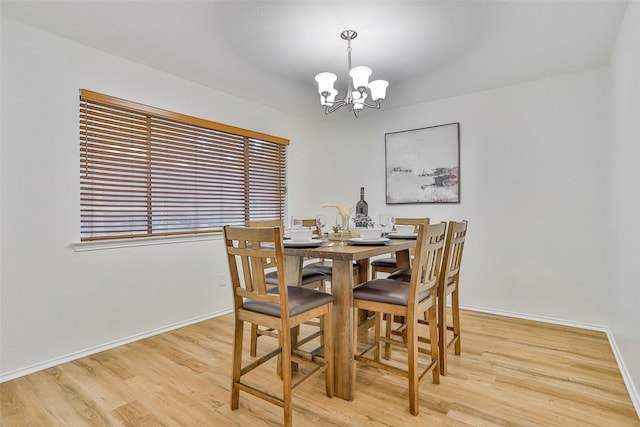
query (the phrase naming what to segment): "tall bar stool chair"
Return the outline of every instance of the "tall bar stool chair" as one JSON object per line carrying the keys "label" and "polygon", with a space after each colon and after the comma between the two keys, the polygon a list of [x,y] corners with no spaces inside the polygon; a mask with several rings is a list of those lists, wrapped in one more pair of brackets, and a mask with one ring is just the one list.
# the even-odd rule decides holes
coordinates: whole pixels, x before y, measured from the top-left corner
{"label": "tall bar stool chair", "polygon": [[[301,282],[302,287],[325,291],[325,282],[326,276],[320,272],[312,269],[303,268]],[[252,325],[250,343],[251,343],[250,354],[254,358],[257,354],[257,345],[258,339],[262,336],[268,336],[273,338],[277,338],[275,331],[268,328],[259,328],[258,325]],[[265,279],[268,286],[275,287],[278,285],[278,272],[275,268],[276,266],[275,259],[263,259],[263,268],[270,271],[265,274]],[[246,227],[280,227],[284,230],[282,220],[260,220],[258,221],[248,221],[245,223]]]}
{"label": "tall bar stool chair", "polygon": [[[389,319],[386,323],[386,331],[387,337],[393,335],[405,338],[406,340],[405,332],[406,334],[406,324],[404,319],[396,316],[392,319]],[[410,283],[413,272],[412,268],[399,270],[391,274],[387,277],[388,279],[399,280]],[[439,241],[443,241],[443,245],[446,243],[445,240],[446,233],[441,235],[432,235],[428,238],[430,243],[436,243]],[[390,359],[391,353],[391,347],[389,344],[385,344],[385,353],[384,355],[385,359]],[[446,229],[447,222],[441,222],[440,224]],[[399,326],[394,326],[394,322],[399,324]],[[442,266],[440,266],[440,273],[442,273]],[[424,319],[428,321],[426,315]]]}
{"label": "tall bar stool chair", "polygon": [[[371,262],[371,268],[372,278],[375,279],[378,277],[378,273],[385,273],[392,274],[398,270],[395,253],[392,253],[389,257],[385,257],[376,259]],[[395,224],[400,225],[408,225],[429,224],[430,220],[429,218],[396,218]],[[392,327],[393,321],[388,321],[386,324],[388,335],[392,334]],[[387,344],[385,347],[385,358],[389,360],[391,347]],[[415,256],[416,248],[413,248],[409,253],[412,260]],[[411,270],[408,268],[407,273],[406,281],[409,281],[411,274]],[[405,319],[397,318],[395,320],[402,322]]]}
{"label": "tall bar stool chair", "polygon": [[[283,408],[285,426],[292,426],[292,391],[311,376],[321,372],[325,373],[326,395],[333,398],[334,388],[332,319],[333,296],[327,293],[297,286],[287,286],[285,282],[285,259],[281,227],[236,227],[224,226],[224,235],[234,299],[234,331],[231,409],[238,410],[240,390]],[[244,322],[261,325],[277,331],[278,347],[248,364],[243,365],[243,342]],[[321,348],[305,351],[293,344],[292,334],[301,324],[319,317],[327,327],[322,331]],[[282,393],[277,393],[273,384],[260,386],[244,376],[275,356],[279,356],[278,373],[274,373],[274,381],[281,381]],[[265,259],[275,259],[279,278],[277,287],[268,287],[263,266]],[[292,379],[292,362],[309,369],[298,369]]]}
{"label": "tall bar stool chair", "polygon": [[[459,222],[449,221],[438,290],[438,318],[439,340],[440,370],[441,375],[447,375],[447,356],[449,348],[453,346],[456,355],[461,355],[460,329],[459,288],[459,278],[463,252],[467,231],[468,221],[464,220]],[[448,295],[451,295],[452,319],[452,324],[448,324],[447,317],[446,304]],[[448,339],[448,332],[452,332],[452,337]]]}
{"label": "tall bar stool chair", "polygon": [[[438,356],[436,312],[436,296],[446,228],[444,223],[429,225],[425,223],[416,225],[418,234],[411,282],[389,279],[374,279],[353,288],[353,302],[354,310],[367,310],[375,312],[374,343],[362,351],[358,352],[358,340],[354,338],[354,365],[352,381],[355,385],[357,363],[363,363],[408,378],[409,398],[409,410],[412,415],[419,415],[419,386],[430,372],[434,384],[439,384],[439,361]],[[382,315],[387,313],[388,319],[392,316],[403,316],[406,322],[405,335],[400,341],[381,332]],[[386,343],[406,349],[407,370],[384,361],[380,356],[382,343]],[[420,367],[419,354],[427,354],[426,366]],[[420,343],[430,342],[430,349],[420,347]],[[358,328],[354,321],[354,337],[357,337]],[[419,332],[427,327],[428,336]],[[425,312],[427,320],[423,319]],[[368,355],[373,351],[373,356]]]}
{"label": "tall bar stool chair", "polygon": [[[380,258],[376,259],[371,262],[371,268],[372,278],[376,279],[379,273],[393,273],[398,270],[395,254],[394,252],[388,257]],[[429,218],[396,218],[396,224],[401,225],[414,225],[429,223]],[[415,248],[411,252],[412,258],[415,254]]]}

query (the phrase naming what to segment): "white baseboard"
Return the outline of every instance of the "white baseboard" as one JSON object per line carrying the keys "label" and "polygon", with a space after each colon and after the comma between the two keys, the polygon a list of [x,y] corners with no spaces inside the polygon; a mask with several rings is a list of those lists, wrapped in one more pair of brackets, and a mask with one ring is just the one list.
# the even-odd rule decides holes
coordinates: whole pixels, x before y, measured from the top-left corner
{"label": "white baseboard", "polygon": [[460,308],[462,309],[509,317],[518,318],[522,319],[554,324],[565,326],[573,327],[604,332],[608,332],[608,328],[604,326],[577,322],[567,320],[534,315],[508,311],[487,308],[474,306],[464,305],[460,304]]}
{"label": "white baseboard", "polygon": [[625,384],[637,414],[640,419],[640,395],[633,382],[622,357],[613,335],[609,327],[570,321],[559,319],[507,311],[486,308],[473,306],[460,305],[461,309],[503,316],[535,321],[573,327],[604,332],[607,336]]}
{"label": "white baseboard", "polygon": [[620,353],[616,343],[613,335],[607,330],[607,335],[620,370],[622,376],[635,408],[639,418],[640,418],[640,395],[633,382],[622,357]]}
{"label": "white baseboard", "polygon": [[43,362],[9,372],[0,375],[0,383],[8,381],[58,365],[107,350],[146,338],[184,327],[193,324],[226,314],[231,313],[233,309],[228,309],[201,316],[135,335],[129,337],[79,351]]}

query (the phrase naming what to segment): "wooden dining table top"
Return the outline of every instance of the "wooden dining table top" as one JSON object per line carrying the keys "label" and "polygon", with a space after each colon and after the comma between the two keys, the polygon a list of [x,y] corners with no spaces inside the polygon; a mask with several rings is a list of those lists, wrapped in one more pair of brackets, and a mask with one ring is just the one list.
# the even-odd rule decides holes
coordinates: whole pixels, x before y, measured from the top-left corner
{"label": "wooden dining table top", "polygon": [[321,258],[356,261],[388,253],[411,249],[416,245],[416,239],[390,239],[386,244],[376,245],[357,245],[349,244],[347,240],[343,246],[337,241],[330,241],[328,244],[316,247],[285,247],[284,250],[285,255],[297,256],[315,258]]}

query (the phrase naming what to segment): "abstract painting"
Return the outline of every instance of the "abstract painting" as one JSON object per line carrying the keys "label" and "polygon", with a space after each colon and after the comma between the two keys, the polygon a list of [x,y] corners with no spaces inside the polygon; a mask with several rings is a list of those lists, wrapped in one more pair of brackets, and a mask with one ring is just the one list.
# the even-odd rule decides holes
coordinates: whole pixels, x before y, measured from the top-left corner
{"label": "abstract painting", "polygon": [[442,125],[385,134],[386,197],[386,204],[435,203],[460,203],[460,123],[452,123]]}

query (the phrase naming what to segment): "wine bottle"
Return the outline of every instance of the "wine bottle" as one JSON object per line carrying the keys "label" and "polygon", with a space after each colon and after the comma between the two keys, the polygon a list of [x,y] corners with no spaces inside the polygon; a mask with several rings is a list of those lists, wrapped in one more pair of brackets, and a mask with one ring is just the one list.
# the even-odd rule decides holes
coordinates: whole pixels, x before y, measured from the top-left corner
{"label": "wine bottle", "polygon": [[368,216],[368,204],[365,200],[364,195],[364,187],[360,187],[360,199],[357,203],[355,209],[356,217],[364,217]]}

